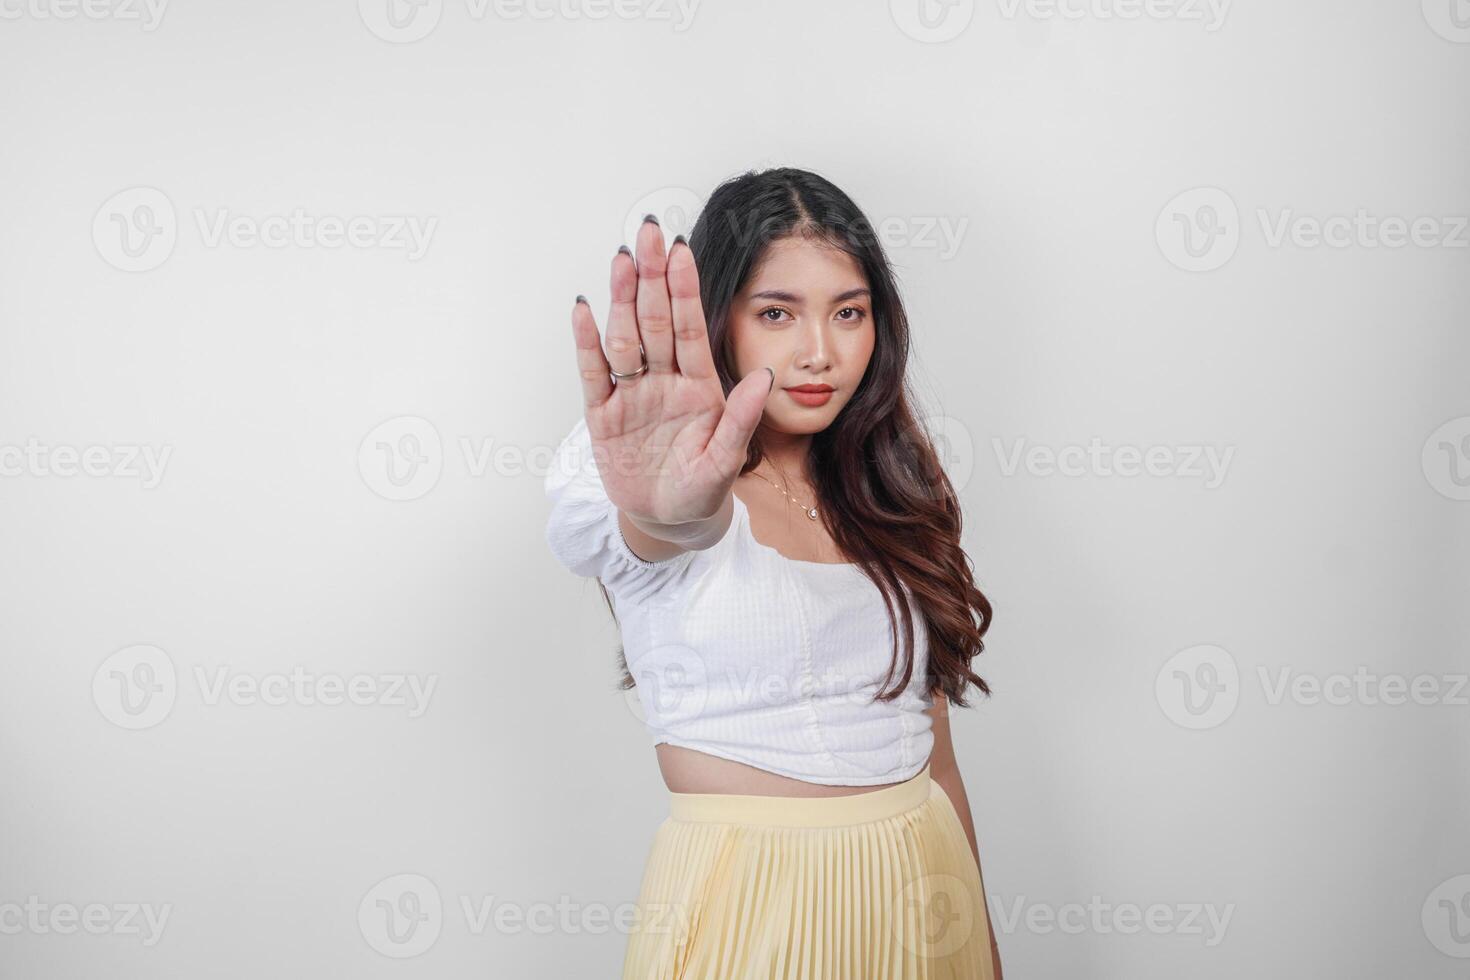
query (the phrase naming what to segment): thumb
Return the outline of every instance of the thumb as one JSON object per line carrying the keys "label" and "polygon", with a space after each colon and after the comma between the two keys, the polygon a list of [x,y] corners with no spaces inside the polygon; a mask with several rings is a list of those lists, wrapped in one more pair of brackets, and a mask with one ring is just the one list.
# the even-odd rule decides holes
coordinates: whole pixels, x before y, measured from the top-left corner
{"label": "thumb", "polygon": [[743,464],[750,439],[763,417],[764,409],[774,383],[774,372],[767,368],[760,368],[747,375],[732,388],[726,399],[725,409],[711,438],[711,443],[718,447],[722,458],[733,461],[736,469]]}

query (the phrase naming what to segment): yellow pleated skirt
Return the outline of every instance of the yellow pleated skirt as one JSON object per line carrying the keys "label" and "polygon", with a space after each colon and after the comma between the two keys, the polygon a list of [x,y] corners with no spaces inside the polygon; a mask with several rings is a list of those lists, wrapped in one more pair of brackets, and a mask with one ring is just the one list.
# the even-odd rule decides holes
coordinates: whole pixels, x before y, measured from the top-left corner
{"label": "yellow pleated skirt", "polygon": [[956,810],[927,767],[903,784],[849,796],[805,798],[728,794],[671,794],[670,814],[657,828],[646,865],[621,973],[626,980],[993,980],[990,928],[978,869]]}

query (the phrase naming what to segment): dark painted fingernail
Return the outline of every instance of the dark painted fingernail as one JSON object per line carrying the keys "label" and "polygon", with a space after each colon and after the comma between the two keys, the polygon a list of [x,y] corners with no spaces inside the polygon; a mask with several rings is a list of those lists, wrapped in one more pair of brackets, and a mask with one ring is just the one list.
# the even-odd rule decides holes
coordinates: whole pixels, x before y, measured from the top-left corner
{"label": "dark painted fingernail", "polygon": [[586,297],[579,293],[576,297],[576,304],[586,304],[587,302]]}
{"label": "dark painted fingernail", "polygon": [[620,246],[618,250],[620,253],[630,255],[632,254],[630,248],[625,244]]}
{"label": "dark painted fingernail", "polygon": [[654,214],[650,213],[646,214],[643,220],[645,223],[650,222],[654,223],[655,225],[659,224]]}
{"label": "dark painted fingernail", "polygon": [[677,234],[674,239],[673,244],[687,244],[685,237],[681,234]]}

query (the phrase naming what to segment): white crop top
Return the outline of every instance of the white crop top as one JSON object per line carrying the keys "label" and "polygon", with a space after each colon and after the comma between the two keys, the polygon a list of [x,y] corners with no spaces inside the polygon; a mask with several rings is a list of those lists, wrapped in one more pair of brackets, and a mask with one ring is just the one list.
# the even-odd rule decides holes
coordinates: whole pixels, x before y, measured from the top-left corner
{"label": "white crop top", "polygon": [[736,494],[731,525],[718,544],[654,563],[633,554],[621,535],[616,508],[603,490],[584,417],[559,445],[544,485],[552,506],[545,536],[557,560],[578,575],[600,578],[612,599],[621,629],[625,657],[654,743],[671,743],[809,782],[830,785],[872,785],[902,781],[916,775],[928,760],[933,743],[932,720],[924,711],[934,700],[926,690],[927,638],[921,611],[908,593],[914,628],[914,666],[909,686],[892,702],[873,702],[893,658],[893,635],[880,589],[855,565],[792,560],[754,539],[745,505]]}

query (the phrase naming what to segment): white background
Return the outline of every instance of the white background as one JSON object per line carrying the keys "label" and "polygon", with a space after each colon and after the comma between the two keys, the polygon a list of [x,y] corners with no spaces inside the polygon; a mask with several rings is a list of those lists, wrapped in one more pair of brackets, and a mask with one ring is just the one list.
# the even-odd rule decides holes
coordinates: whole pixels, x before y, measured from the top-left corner
{"label": "white background", "polygon": [[[966,513],[965,541],[996,615],[979,668],[996,693],[953,721],[1008,978],[1463,977],[1470,966],[1467,718],[1470,414],[1466,337],[1470,124],[1470,11],[1443,3],[1168,5],[962,3],[919,11],[910,5],[760,2],[534,8],[433,0],[389,22],[387,0],[69,6],[62,0],[0,0],[0,767],[0,975],[19,977],[614,977],[626,940],[608,916],[631,902],[666,795],[631,698],[614,689],[617,635],[595,586],[562,570],[543,543],[545,458],[580,411],[568,316],[578,291],[604,316],[609,259],[645,210],[659,210],[671,239],[718,181],[753,167],[797,165],[830,177],[885,227],[915,332],[914,380],[943,431]],[[298,669],[311,679],[374,685],[365,704],[264,703],[247,689]],[[1095,441],[1104,449],[1165,447],[1173,464],[1133,477],[1077,454]],[[317,232],[270,247],[241,236],[299,210]],[[1311,225],[1363,211],[1371,229],[1314,245]],[[380,899],[407,911],[419,899],[419,928],[388,935]],[[420,712],[392,694],[393,676],[433,685]],[[366,243],[331,246],[331,223],[363,217]],[[392,229],[400,217],[432,229],[418,255]],[[1393,674],[1436,695],[1391,705]],[[1421,232],[1397,248],[1378,235],[1386,217]],[[1207,447],[1229,461],[1215,479],[1186,459]],[[1154,933],[1117,910],[1131,904],[1173,923]],[[129,904],[169,914],[157,941]],[[62,929],[95,903],[99,934]],[[1068,473],[1046,467],[1045,453],[1083,461]]]}

